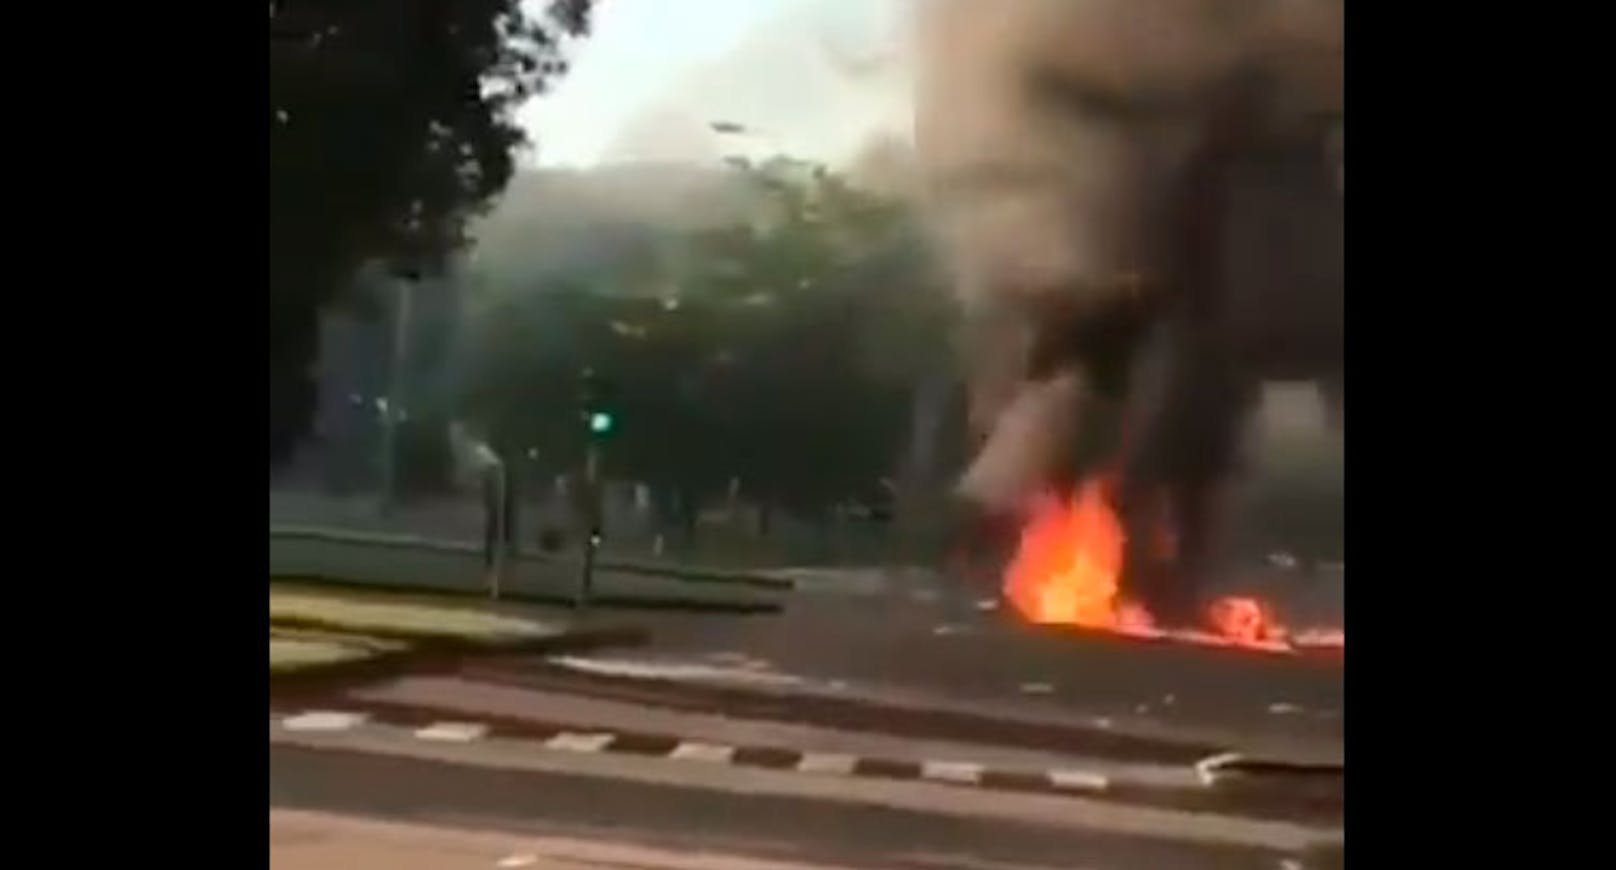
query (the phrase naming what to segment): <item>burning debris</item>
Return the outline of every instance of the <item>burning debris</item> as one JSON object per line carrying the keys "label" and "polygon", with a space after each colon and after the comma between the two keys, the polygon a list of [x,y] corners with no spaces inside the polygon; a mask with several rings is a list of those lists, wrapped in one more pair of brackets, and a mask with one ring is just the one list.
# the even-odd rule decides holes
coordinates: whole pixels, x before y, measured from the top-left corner
{"label": "burning debris", "polygon": [[1308,648],[1344,648],[1344,631],[1333,628],[1314,628],[1293,632],[1284,625],[1269,604],[1255,597],[1229,596],[1216,599],[1204,609],[1205,630],[1162,628],[1146,606],[1125,596],[1122,581],[1128,549],[1126,528],[1112,506],[1111,485],[1106,478],[1093,478],[1081,485],[1070,499],[1045,494],[1035,501],[1021,535],[1019,546],[1004,573],[1003,594],[1021,617],[1038,624],[1067,625],[1136,637],[1238,647],[1276,653],[1289,653]]}

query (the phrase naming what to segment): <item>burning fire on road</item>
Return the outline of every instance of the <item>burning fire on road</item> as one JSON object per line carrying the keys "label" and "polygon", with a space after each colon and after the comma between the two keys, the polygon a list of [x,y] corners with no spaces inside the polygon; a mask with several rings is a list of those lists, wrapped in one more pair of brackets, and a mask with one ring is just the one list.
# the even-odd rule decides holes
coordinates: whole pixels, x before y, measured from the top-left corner
{"label": "burning fire on road", "polygon": [[1125,527],[1112,506],[1106,479],[1094,478],[1082,484],[1070,498],[1046,494],[1038,498],[1021,533],[1019,547],[1004,573],[1003,593],[1022,618],[1037,624],[1066,625],[1135,637],[1241,648],[1277,653],[1293,653],[1309,649],[1344,648],[1344,633],[1341,629],[1316,628],[1294,631],[1285,626],[1269,604],[1255,597],[1231,596],[1213,600],[1204,613],[1205,630],[1161,629],[1147,608],[1126,598],[1120,585],[1127,542]]}

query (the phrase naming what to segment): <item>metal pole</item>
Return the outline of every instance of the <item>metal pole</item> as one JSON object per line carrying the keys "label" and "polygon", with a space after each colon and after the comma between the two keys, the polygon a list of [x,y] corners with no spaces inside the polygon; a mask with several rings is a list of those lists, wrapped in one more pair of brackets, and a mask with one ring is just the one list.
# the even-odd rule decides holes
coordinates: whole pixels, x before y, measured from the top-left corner
{"label": "metal pole", "polygon": [[398,301],[394,319],[394,330],[389,367],[387,394],[383,423],[383,472],[380,508],[384,513],[391,508],[395,498],[397,481],[397,439],[396,430],[401,405],[400,400],[403,367],[405,362],[411,315],[413,282],[408,279],[400,279]]}
{"label": "metal pole", "polygon": [[495,535],[492,574],[490,580],[490,594],[492,599],[497,601],[501,594],[502,582],[507,560],[507,545],[510,533],[509,525],[504,506],[509,484],[506,465],[503,461],[496,466],[495,509]]}
{"label": "metal pole", "polygon": [[585,609],[590,605],[592,594],[592,575],[596,554],[601,538],[601,500],[599,480],[599,450],[597,445],[591,443],[587,452],[585,475],[585,507],[588,532],[585,541],[580,581],[575,606],[579,609]]}

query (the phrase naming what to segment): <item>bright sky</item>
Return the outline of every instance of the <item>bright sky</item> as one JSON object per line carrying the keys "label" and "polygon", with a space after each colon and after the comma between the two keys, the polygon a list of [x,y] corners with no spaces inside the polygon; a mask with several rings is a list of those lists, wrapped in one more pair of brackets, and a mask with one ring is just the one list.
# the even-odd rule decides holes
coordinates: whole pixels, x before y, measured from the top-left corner
{"label": "bright sky", "polygon": [[707,121],[734,121],[768,137],[769,149],[822,158],[847,147],[846,138],[864,135],[894,112],[880,85],[851,86],[835,73],[820,49],[824,36],[855,54],[880,45],[892,0],[597,0],[591,34],[570,46],[571,70],[550,93],[524,107],[518,116],[538,148],[527,160],[542,166],[587,166],[616,159],[710,160],[712,149],[741,150],[707,130]]}

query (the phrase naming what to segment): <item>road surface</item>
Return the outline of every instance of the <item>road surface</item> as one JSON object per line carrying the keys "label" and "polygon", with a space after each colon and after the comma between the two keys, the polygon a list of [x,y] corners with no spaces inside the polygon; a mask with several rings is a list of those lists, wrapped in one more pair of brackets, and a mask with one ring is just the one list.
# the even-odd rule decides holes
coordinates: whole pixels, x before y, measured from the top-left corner
{"label": "road surface", "polygon": [[[427,747],[395,736],[341,735],[271,743],[271,808],[535,838],[613,844],[671,856],[723,855],[810,866],[929,868],[1093,867],[1098,868],[1238,868],[1319,867],[1315,857],[1336,847],[1340,833],[1326,828],[1138,808],[1074,798],[989,794],[933,783],[855,783],[806,773],[765,771],[749,775],[703,762],[529,751],[509,745]],[[284,845],[275,867],[338,866],[290,863],[297,856]],[[511,841],[505,858],[543,853]],[[434,866],[473,866],[448,862]]]}
{"label": "road surface", "polygon": [[[1287,780],[1251,793],[1204,786],[1194,763],[1223,748],[1340,761],[1341,661],[1162,646],[1030,630],[998,611],[978,609],[979,592],[918,572],[864,572],[802,584],[779,613],[741,616],[641,610],[632,617],[651,631],[649,646],[564,658],[464,662],[454,671],[412,675],[309,697],[271,697],[271,806],[281,813],[276,868],[400,866],[431,853],[439,866],[688,867],[1111,868],[1242,867],[1316,870],[1340,865],[1340,778]],[[1071,739],[1076,731],[1117,740]]]}
{"label": "road surface", "polygon": [[635,616],[651,633],[647,647],[508,667],[507,682],[562,690],[651,692],[681,703],[732,706],[761,695],[777,716],[819,720],[871,709],[859,727],[876,727],[897,708],[1059,722],[1298,752],[1312,758],[1339,758],[1343,726],[1344,667],[1340,654],[1289,656],[1136,641],[1071,631],[1034,628],[999,610],[978,609],[979,593],[934,574],[907,572],[820,585],[801,583],[778,614],[743,617],[668,612]]}

